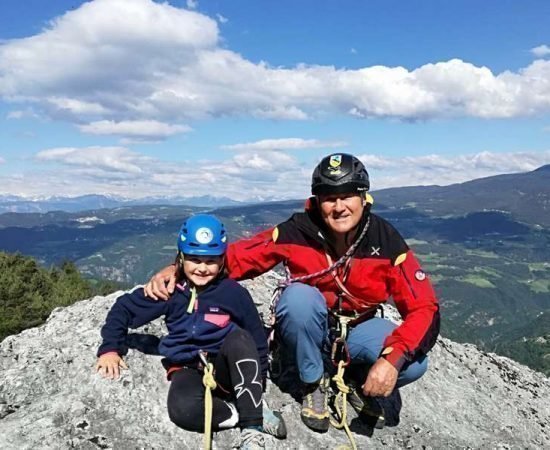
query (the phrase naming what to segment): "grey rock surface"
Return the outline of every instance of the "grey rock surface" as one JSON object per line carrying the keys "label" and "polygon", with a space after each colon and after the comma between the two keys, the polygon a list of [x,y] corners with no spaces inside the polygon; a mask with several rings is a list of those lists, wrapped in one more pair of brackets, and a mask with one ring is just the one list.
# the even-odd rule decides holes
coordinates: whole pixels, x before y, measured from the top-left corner
{"label": "grey rock surface", "polygon": [[[203,435],[178,429],[168,418],[165,404],[169,384],[156,351],[157,337],[166,332],[161,319],[130,333],[127,360],[129,368],[118,381],[104,380],[94,373],[95,353],[100,341],[99,330],[118,292],[106,297],[96,297],[53,312],[46,324],[7,338],[0,345],[0,449],[201,449]],[[359,448],[500,448],[550,448],[550,379],[509,359],[481,352],[475,346],[458,344],[442,338],[430,354],[430,370],[420,381],[402,389],[403,407],[400,426],[373,431],[354,418],[352,425]],[[347,443],[345,432],[331,428],[327,434],[312,433],[299,420],[299,403],[270,382],[267,394],[269,405],[281,410],[287,423],[289,438],[283,441],[267,438],[268,449],[332,449]],[[272,273],[246,284],[264,313],[277,277]],[[229,449],[239,434],[236,429],[214,434],[214,449]]]}

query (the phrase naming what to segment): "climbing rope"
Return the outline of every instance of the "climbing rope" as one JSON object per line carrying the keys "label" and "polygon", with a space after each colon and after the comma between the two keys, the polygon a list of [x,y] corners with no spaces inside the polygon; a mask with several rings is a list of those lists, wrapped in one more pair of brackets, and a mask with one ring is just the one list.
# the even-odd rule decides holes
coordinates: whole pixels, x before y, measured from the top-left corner
{"label": "climbing rope", "polygon": [[204,450],[211,450],[212,446],[212,411],[213,407],[212,394],[212,390],[216,389],[217,385],[213,373],[214,371],[213,364],[208,362],[201,351],[199,354],[205,366],[202,381],[205,388],[205,404],[204,427],[204,433],[203,444]]}
{"label": "climbing rope", "polygon": [[[338,369],[336,374],[332,379],[336,385],[339,391],[334,400],[334,407],[340,420],[336,421],[331,418],[331,425],[338,429],[344,428],[350,442],[352,450],[358,450],[352,433],[347,422],[347,396],[350,392],[350,388],[346,385],[343,377],[346,365],[346,361],[342,360],[338,364]],[[338,449],[343,450],[349,448],[346,446],[339,446]]]}
{"label": "climbing rope", "polygon": [[328,267],[322,270],[315,273],[293,278],[287,280],[287,285],[291,283],[298,282],[302,282],[307,281],[313,278],[321,277],[337,269],[342,266],[352,257],[368,230],[370,225],[370,215],[369,215],[361,233],[355,241],[348,249],[343,256],[338,259],[338,260]]}
{"label": "climbing rope", "polygon": [[343,256],[323,270],[307,275],[291,278],[289,270],[285,264],[286,276],[283,281],[279,282],[273,293],[270,303],[270,315],[269,324],[272,328],[275,323],[275,309],[279,298],[283,289],[296,282],[305,282],[318,277],[322,277],[336,270],[340,267],[346,264],[348,260],[352,257],[355,252],[368,231],[370,224],[370,214],[359,236],[346,252]]}
{"label": "climbing rope", "polygon": [[[306,275],[292,278],[288,268],[285,264],[286,277],[283,281],[279,282],[273,293],[270,303],[270,316],[268,325],[272,328],[268,338],[270,344],[274,338],[274,329],[276,314],[275,310],[279,299],[283,289],[296,282],[305,282],[318,277],[322,277],[336,270],[347,263],[353,255],[366,235],[370,225],[370,215],[369,215],[361,233],[352,245],[348,249],[338,260],[331,264],[329,259],[329,266],[321,271]],[[339,361],[337,374],[332,378],[339,390],[335,400],[335,408],[340,418],[340,422],[336,422],[331,419],[331,423],[335,428],[340,429],[344,428],[351,444],[351,450],[358,450],[351,431],[347,422],[347,396],[351,389],[345,383],[343,379],[345,368],[349,363],[349,360],[343,359]],[[340,322],[344,329],[344,344],[347,331],[347,323],[350,319]],[[338,449],[343,450],[347,450],[347,446],[339,446]],[[339,400],[341,403],[341,409],[338,405]]]}

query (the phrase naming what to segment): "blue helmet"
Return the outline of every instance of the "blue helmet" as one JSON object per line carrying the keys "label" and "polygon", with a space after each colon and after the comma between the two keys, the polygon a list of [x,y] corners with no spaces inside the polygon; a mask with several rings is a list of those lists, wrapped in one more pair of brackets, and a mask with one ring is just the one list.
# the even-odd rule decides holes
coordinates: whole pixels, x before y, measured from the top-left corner
{"label": "blue helmet", "polygon": [[217,218],[212,215],[204,214],[198,214],[187,219],[183,224],[180,230],[178,238],[178,249],[180,253],[191,255],[209,255],[216,256],[223,255],[227,249],[227,234],[224,226]]}

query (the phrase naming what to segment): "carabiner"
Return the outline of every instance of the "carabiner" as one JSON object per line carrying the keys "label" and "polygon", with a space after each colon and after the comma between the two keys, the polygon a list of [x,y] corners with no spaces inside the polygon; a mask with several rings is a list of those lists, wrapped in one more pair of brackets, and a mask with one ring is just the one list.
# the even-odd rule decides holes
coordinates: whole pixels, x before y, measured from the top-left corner
{"label": "carabiner", "polygon": [[331,361],[336,368],[340,361],[344,361],[344,367],[346,367],[350,364],[351,360],[348,348],[347,343],[344,339],[340,338],[336,338],[333,343],[331,353]]}

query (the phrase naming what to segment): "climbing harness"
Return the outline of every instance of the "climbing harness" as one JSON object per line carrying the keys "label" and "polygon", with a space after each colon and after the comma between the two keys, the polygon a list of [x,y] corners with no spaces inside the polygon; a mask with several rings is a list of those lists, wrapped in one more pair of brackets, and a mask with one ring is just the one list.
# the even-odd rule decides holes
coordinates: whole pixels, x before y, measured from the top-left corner
{"label": "climbing harness", "polygon": [[205,388],[205,399],[204,432],[203,444],[204,450],[211,450],[212,446],[212,411],[213,407],[212,394],[212,390],[216,389],[217,384],[214,378],[214,373],[213,364],[207,361],[206,355],[203,351],[199,351],[199,356],[204,366],[204,373],[202,381]]}
{"label": "climbing harness", "polygon": [[[374,316],[378,304],[367,304],[367,309],[360,314],[354,312],[350,315],[342,314],[342,297],[344,296],[355,302],[360,300],[348,291],[344,284],[350,269],[352,257],[363,239],[366,235],[370,224],[370,215],[360,235],[344,254],[335,263],[326,252],[328,267],[312,274],[292,278],[286,265],[286,276],[284,280],[279,282],[273,293],[270,303],[270,316],[268,324],[271,329],[268,340],[271,345],[274,341],[276,310],[277,304],[283,289],[296,282],[305,282],[315,278],[321,278],[330,273],[333,277],[341,293],[338,297],[338,313],[328,310],[337,319],[335,330],[338,334],[333,341],[331,352],[331,360],[337,369],[337,373],[332,379],[339,391],[335,398],[334,405],[339,421],[331,420],[331,424],[338,429],[344,429],[351,444],[351,450],[357,450],[355,440],[347,422],[347,396],[351,389],[345,384],[344,377],[345,368],[350,364],[351,360],[346,341],[348,329]],[[344,280],[339,279],[338,270],[344,267]],[[274,356],[270,360],[270,364],[273,369]],[[362,305],[366,303],[361,299]]]}
{"label": "climbing harness", "polygon": [[271,329],[269,339],[272,340],[273,336],[276,314],[275,310],[279,299],[283,289],[289,286],[290,284],[300,282],[302,283],[315,278],[321,278],[330,273],[335,273],[335,271],[344,265],[348,264],[363,239],[366,235],[370,225],[370,215],[369,215],[361,233],[354,243],[350,247],[341,258],[334,263],[327,254],[327,260],[329,263],[329,267],[315,273],[293,278],[290,275],[289,268],[285,265],[286,276],[284,280],[278,283],[273,293],[270,303],[270,316],[268,324]]}

